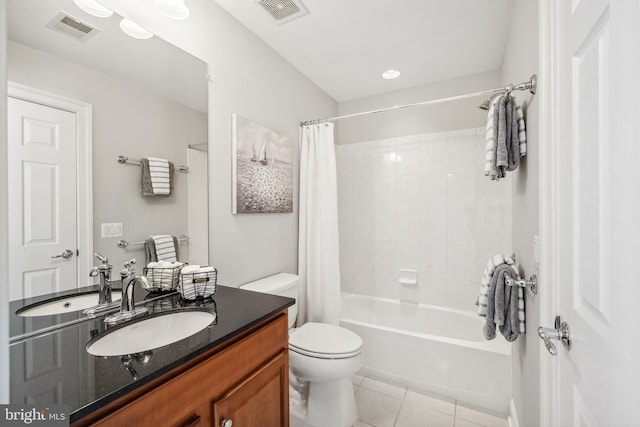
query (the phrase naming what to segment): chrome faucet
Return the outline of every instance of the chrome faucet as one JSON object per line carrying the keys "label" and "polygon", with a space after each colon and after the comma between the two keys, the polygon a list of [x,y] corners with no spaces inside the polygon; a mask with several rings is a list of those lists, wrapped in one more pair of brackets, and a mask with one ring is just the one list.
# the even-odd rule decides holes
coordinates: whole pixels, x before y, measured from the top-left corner
{"label": "chrome faucet", "polygon": [[125,283],[127,283],[128,279],[132,278],[135,274],[135,270],[131,267],[136,263],[136,259],[132,257],[132,259],[124,263],[124,267],[125,268],[120,271],[120,276],[123,288],[124,288]]}
{"label": "chrome faucet", "polygon": [[113,324],[128,320],[134,317],[145,314],[149,311],[144,307],[135,307],[134,295],[134,291],[136,283],[140,282],[144,288],[148,288],[149,284],[145,276],[135,276],[135,270],[131,267],[135,260],[125,263],[125,269],[121,271],[121,276],[123,279],[121,301],[121,307],[119,312],[105,318],[105,323],[109,324]]}
{"label": "chrome faucet", "polygon": [[94,266],[90,272],[90,277],[94,277],[99,276],[99,299],[98,304],[100,305],[112,303],[111,288],[111,277],[112,265],[108,264],[108,259],[100,254],[94,252],[94,256],[102,263],[98,266]]}

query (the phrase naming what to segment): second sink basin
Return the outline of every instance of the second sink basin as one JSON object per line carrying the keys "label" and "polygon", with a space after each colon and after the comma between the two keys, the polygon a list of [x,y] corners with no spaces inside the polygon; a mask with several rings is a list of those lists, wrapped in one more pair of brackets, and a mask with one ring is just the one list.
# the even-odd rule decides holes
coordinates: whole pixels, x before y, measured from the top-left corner
{"label": "second sink basin", "polygon": [[216,318],[215,314],[207,311],[193,310],[186,311],[176,311],[147,318],[137,321],[130,322],[109,331],[89,341],[86,347],[87,352],[96,356],[117,356],[138,353],[158,348],[181,340],[197,333],[204,329],[214,322]]}
{"label": "second sink basin", "polygon": [[[17,315],[25,317],[42,316],[62,314],[72,312],[83,310],[97,305],[99,300],[99,295],[97,291],[82,293],[61,297],[55,298],[26,306],[16,312]],[[121,291],[112,291],[112,301],[120,300],[121,296]]]}

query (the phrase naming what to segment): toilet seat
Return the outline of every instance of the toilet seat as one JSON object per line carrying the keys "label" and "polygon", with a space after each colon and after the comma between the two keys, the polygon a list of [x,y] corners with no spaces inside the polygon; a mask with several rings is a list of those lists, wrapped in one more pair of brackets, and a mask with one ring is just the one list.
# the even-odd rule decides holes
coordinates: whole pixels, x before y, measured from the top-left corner
{"label": "toilet seat", "polygon": [[289,349],[295,352],[306,356],[323,359],[340,359],[353,357],[357,355],[362,351],[363,341],[358,335],[347,329],[333,325],[312,322],[308,322],[293,332],[289,337]]}

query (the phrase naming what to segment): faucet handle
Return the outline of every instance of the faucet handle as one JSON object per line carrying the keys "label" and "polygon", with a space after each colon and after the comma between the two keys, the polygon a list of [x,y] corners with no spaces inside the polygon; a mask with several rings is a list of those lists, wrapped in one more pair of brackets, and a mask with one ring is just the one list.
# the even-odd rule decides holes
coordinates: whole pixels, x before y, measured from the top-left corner
{"label": "faucet handle", "polygon": [[102,255],[98,253],[94,253],[94,256],[103,264],[108,264],[108,258],[107,258]]}
{"label": "faucet handle", "polygon": [[134,264],[136,263],[136,259],[134,258],[132,258],[132,259],[124,263],[124,267],[128,269]]}
{"label": "faucet handle", "polygon": [[90,271],[89,277],[97,277],[99,274],[98,268],[97,267],[93,267]]}

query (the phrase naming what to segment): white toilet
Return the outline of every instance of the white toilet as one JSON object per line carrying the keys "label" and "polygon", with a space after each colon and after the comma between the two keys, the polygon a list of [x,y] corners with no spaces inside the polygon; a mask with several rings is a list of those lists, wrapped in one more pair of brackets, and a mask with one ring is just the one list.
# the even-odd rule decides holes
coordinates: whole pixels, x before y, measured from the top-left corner
{"label": "white toilet", "polygon": [[[358,335],[347,329],[333,325],[309,322],[293,330],[298,312],[297,303],[289,308],[289,355],[290,377],[290,411],[292,426],[335,427],[347,427],[356,422],[357,414],[351,378],[361,366],[361,356],[363,341]],[[254,291],[285,296],[298,299],[298,275],[286,273],[281,273],[246,284],[240,288]]]}

